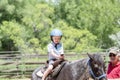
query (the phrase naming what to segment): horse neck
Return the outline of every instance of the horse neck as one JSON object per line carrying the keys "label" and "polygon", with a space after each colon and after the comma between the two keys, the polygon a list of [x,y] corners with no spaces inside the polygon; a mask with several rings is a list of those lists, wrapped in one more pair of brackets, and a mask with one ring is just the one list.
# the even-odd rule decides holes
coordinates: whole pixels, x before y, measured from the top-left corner
{"label": "horse neck", "polygon": [[80,60],[73,62],[69,64],[68,63],[68,67],[69,67],[73,77],[73,80],[80,80],[78,79],[83,80],[82,78],[84,77],[85,78],[84,76],[89,74],[87,74],[88,72],[88,67],[89,69],[88,64],[88,59],[83,59],[81,60]]}
{"label": "horse neck", "polygon": [[62,80],[60,79],[65,80],[84,80],[83,76],[84,78],[85,76],[83,75],[87,75],[88,71],[87,73],[88,69],[87,71],[88,67],[87,65],[88,59],[83,59],[81,60],[76,61],[69,63],[67,63],[63,68],[58,76],[55,80]]}

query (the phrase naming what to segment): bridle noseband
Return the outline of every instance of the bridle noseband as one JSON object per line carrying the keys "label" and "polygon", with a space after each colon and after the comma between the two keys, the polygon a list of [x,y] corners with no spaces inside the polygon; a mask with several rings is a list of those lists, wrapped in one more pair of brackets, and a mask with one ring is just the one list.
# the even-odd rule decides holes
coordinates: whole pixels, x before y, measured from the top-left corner
{"label": "bridle noseband", "polygon": [[101,78],[106,77],[106,75],[103,71],[103,74],[97,77],[98,76],[94,76],[96,75],[94,74],[90,65],[90,58],[88,61],[89,71],[90,75],[96,80],[100,80]]}

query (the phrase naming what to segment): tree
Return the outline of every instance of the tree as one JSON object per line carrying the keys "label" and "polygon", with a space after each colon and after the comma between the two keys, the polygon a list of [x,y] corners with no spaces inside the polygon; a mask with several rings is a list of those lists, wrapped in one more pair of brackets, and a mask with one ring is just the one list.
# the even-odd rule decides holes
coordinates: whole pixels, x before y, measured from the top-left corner
{"label": "tree", "polygon": [[68,24],[63,21],[59,21],[54,25],[59,28],[63,31],[63,36],[62,40],[64,44],[63,43],[65,50],[71,50],[79,52],[84,51],[91,51],[94,50],[92,51],[97,50],[99,49],[95,47],[95,43],[94,43],[97,38],[96,36],[95,36],[86,29],[82,30],[79,30],[73,27],[68,25]]}
{"label": "tree", "polygon": [[51,30],[55,28],[61,29],[62,30],[64,35],[63,36],[62,40],[64,44],[64,48],[68,50],[73,50],[77,51],[99,49],[103,48],[101,49],[107,48],[114,45],[114,42],[108,36],[119,31],[120,30],[119,26],[117,22],[119,18],[120,14],[119,15],[120,10],[119,1],[117,0],[106,0],[108,1],[103,0],[99,1],[99,0],[92,1],[86,0],[58,0],[54,2],[55,1],[35,0],[0,0],[0,50],[19,50],[27,53],[31,52],[40,53],[43,49],[45,52],[47,44],[51,41],[49,35]]}
{"label": "tree", "polygon": [[120,47],[120,32],[118,32],[118,33],[110,35],[109,37],[113,40],[115,45],[118,47]]}
{"label": "tree", "polygon": [[11,22],[5,21],[4,21],[1,26],[0,29],[1,30],[0,33],[1,38],[0,39],[2,43],[2,46],[3,50],[17,50],[23,48],[25,45],[25,40],[26,34],[25,36],[26,33],[23,27],[20,26],[22,25],[20,25],[14,21],[9,21]]}
{"label": "tree", "polygon": [[93,34],[97,36],[96,45],[96,47],[103,48],[107,48],[111,46],[113,46],[113,44],[111,43],[113,43],[109,37],[109,35],[116,32],[116,30],[119,31],[120,29],[119,27],[118,29],[118,24],[116,23],[120,16],[119,11],[120,13],[120,8],[118,7],[120,7],[119,3],[120,3],[118,0],[97,0],[93,1],[87,0],[61,0],[59,4],[55,6],[55,12],[57,17],[56,17],[55,21],[60,18],[61,19],[62,19],[66,22],[71,26],[72,26],[77,29],[84,29],[82,30],[86,29],[88,30]]}
{"label": "tree", "polygon": [[[1,41],[3,40],[2,45],[2,49],[3,47],[3,43],[6,45],[10,42],[11,44],[9,45],[12,45],[18,49],[16,50],[23,50],[25,51],[26,49],[31,51],[44,49],[44,47],[47,43],[45,42],[49,40],[45,37],[47,36],[48,38],[48,32],[51,27],[52,23],[51,19],[49,17],[54,11],[52,7],[51,7],[47,4],[43,2],[39,2],[35,0],[24,0],[18,1],[6,0],[5,2],[2,0],[1,3],[5,3],[0,10],[4,9],[4,12],[2,12],[0,30],[2,34],[5,34],[1,37]],[[6,8],[8,5],[13,5],[15,8],[16,9],[12,10],[14,12],[10,14],[9,9],[7,13],[7,8]],[[6,48],[2,50],[12,50],[7,48]],[[11,16],[13,17],[8,19],[8,17],[11,17]],[[7,43],[5,40],[9,40]],[[16,36],[12,36],[15,34],[16,34]],[[6,35],[8,39],[5,38]],[[13,16],[16,14],[16,17]],[[8,32],[10,33],[6,33],[6,31]],[[22,37],[22,35],[24,36],[26,37]],[[18,32],[15,31],[19,31],[20,32]],[[19,3],[21,4],[16,4]],[[20,26],[19,28],[17,27]],[[16,33],[15,33],[13,32],[17,32]],[[3,8],[4,6],[5,8]],[[32,12],[31,10],[32,8]],[[18,35],[19,34],[21,35]],[[14,44],[16,45],[13,45]]]}

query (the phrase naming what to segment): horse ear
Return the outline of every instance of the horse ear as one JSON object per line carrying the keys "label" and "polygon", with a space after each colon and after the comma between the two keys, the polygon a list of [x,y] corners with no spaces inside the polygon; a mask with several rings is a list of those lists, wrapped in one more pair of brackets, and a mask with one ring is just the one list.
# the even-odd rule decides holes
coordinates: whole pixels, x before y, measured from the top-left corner
{"label": "horse ear", "polygon": [[88,57],[92,60],[94,59],[93,56],[94,55],[92,55],[88,53],[87,52]]}

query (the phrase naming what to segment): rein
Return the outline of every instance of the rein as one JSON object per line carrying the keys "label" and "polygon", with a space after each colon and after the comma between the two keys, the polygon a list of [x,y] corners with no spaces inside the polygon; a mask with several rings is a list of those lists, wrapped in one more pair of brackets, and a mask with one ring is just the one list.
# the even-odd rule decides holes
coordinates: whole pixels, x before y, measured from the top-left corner
{"label": "rein", "polygon": [[104,74],[101,75],[97,77],[98,76],[94,76],[96,75],[94,74],[90,65],[90,58],[88,61],[88,65],[90,70],[89,71],[90,75],[92,75],[92,77],[96,80],[98,80],[104,77],[106,77],[106,75],[103,71]]}

